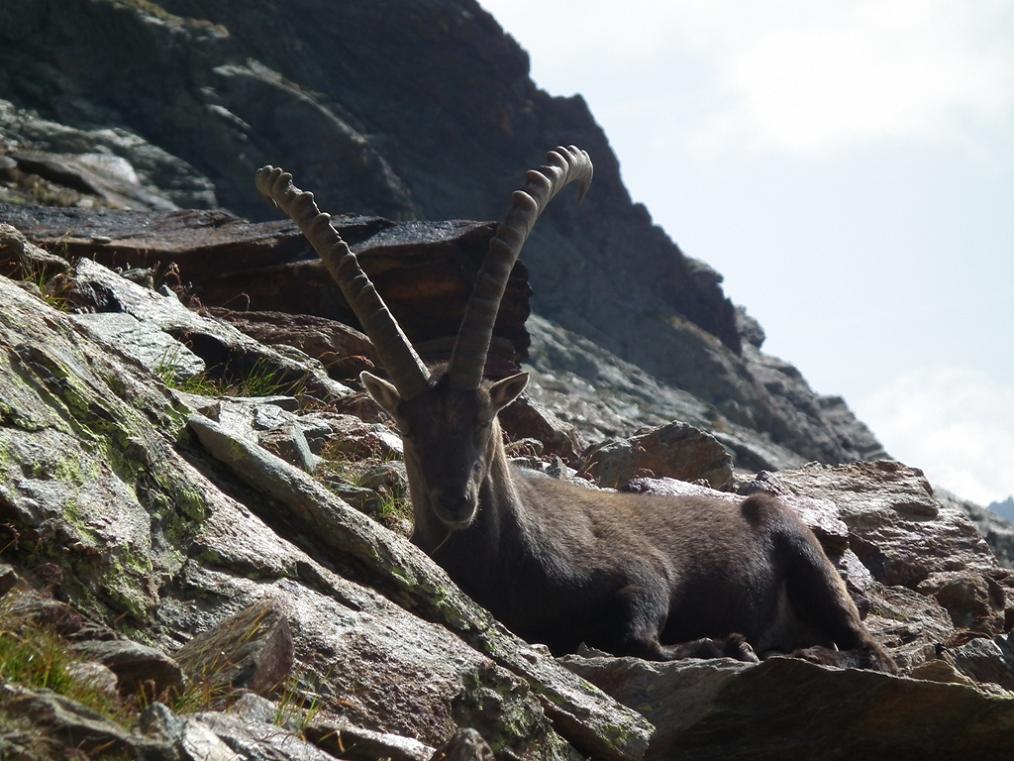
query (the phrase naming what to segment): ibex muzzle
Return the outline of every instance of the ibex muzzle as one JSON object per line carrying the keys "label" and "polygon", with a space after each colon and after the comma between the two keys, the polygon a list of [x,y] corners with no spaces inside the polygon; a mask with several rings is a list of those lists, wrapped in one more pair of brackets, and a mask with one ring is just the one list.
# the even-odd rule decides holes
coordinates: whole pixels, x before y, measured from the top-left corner
{"label": "ibex muzzle", "polygon": [[531,229],[548,202],[567,184],[576,182],[582,195],[592,180],[592,165],[586,153],[572,146],[549,152],[546,164],[528,173],[524,188],[514,193],[510,210],[496,232],[478,274],[447,368],[432,371],[421,361],[349,249],[307,193],[294,188],[289,174],[268,166],[257,172],[257,186],[298,224],[331,273],[371,339],[390,381],[363,372],[361,379],[369,394],[394,417],[403,436],[415,521],[413,541],[433,556],[459,585],[521,637],[546,644],[556,653],[571,651],[583,642],[613,653],[654,659],[729,656],[756,661],[751,644],[765,652],[821,645],[857,651],[861,665],[896,672],[892,659],[867,633],[843,583],[814,536],[792,511],[771,497],[756,495],[736,504],[704,497],[660,498],[593,491],[516,468],[508,462],[496,415],[523,391],[528,377],[523,373],[492,383],[482,381],[495,318],[510,272]]}

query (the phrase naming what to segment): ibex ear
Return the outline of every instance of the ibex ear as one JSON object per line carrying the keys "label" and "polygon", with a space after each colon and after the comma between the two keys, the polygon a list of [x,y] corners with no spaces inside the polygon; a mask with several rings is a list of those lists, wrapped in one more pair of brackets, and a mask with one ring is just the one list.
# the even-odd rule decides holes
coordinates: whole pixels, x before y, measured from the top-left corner
{"label": "ibex ear", "polygon": [[529,380],[529,373],[521,372],[493,383],[489,388],[489,392],[492,405],[498,412],[516,399],[525,389]]}
{"label": "ibex ear", "polygon": [[396,410],[401,398],[395,386],[389,382],[366,371],[361,371],[359,378],[371,398],[392,415],[396,415]]}

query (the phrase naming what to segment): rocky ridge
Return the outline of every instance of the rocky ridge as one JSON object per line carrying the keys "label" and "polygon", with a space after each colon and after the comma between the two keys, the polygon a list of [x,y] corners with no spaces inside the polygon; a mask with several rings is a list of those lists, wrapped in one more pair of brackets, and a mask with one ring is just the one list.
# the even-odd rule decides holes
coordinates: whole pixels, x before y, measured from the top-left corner
{"label": "rocky ridge", "polygon": [[[263,163],[283,163],[332,210],[407,219],[486,218],[500,214],[523,169],[538,161],[547,146],[573,142],[590,151],[596,166],[595,188],[582,205],[561,197],[537,229],[524,254],[544,332],[534,343],[547,347],[563,335],[579,338],[582,349],[533,355],[533,361],[582,387],[595,386],[600,417],[590,420],[585,433],[631,434],[640,426],[693,414],[724,432],[745,467],[790,467],[810,460],[837,462],[884,455],[879,443],[839,399],[816,395],[793,367],[760,353],[764,331],[722,294],[720,274],[682,253],[623,188],[617,160],[581,98],[550,98],[529,80],[527,56],[473,0],[348,4],[327,13],[307,0],[204,3],[187,0],[10,0],[0,10],[0,146],[7,178],[0,198],[155,209],[222,207],[257,220],[271,213],[257,197],[248,178]],[[641,388],[633,405],[628,374],[612,383],[613,366],[630,367],[659,391],[657,402]],[[249,307],[262,312],[276,307],[253,299]]]}

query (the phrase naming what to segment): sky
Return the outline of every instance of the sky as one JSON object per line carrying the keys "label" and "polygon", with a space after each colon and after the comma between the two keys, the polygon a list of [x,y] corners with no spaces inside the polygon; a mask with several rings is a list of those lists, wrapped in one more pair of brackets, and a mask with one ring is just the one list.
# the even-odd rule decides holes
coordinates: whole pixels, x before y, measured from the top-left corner
{"label": "sky", "polygon": [[768,335],[764,350],[795,363],[818,393],[842,395],[895,458],[924,470],[932,482],[983,505],[1014,493],[1014,0],[754,0],[684,0],[650,1],[478,0],[530,54],[533,80],[552,95],[582,94],[619,158],[625,185],[687,254],[706,261],[724,275],[726,293],[759,320]]}

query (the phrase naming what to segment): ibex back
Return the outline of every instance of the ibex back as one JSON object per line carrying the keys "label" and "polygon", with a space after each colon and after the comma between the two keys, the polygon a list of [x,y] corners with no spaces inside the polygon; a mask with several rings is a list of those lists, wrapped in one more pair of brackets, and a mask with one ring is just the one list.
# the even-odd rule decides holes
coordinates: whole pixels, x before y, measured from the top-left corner
{"label": "ibex back", "polygon": [[496,415],[525,389],[529,376],[524,372],[490,383],[482,378],[497,311],[511,270],[532,227],[552,197],[572,181],[583,195],[592,180],[592,165],[585,151],[562,147],[549,152],[546,165],[528,172],[525,187],[514,193],[511,209],[497,230],[480,269],[448,365],[432,372],[420,359],[346,245],[308,194],[297,189],[283,170],[265,166],[257,174],[257,187],[295,220],[322,259],[371,338],[390,381],[365,372],[360,377],[369,394],[394,417],[402,434],[415,520],[414,542],[432,555],[464,590],[522,638],[546,644],[556,653],[571,651],[583,642],[616,654],[663,660],[689,656],[729,656],[755,661],[754,648],[763,653],[818,645],[856,651],[859,665],[894,672],[894,662],[866,631],[844,585],[811,531],[790,510],[771,497],[758,494],[737,504],[704,497],[664,498],[593,491],[514,467],[507,459]]}

